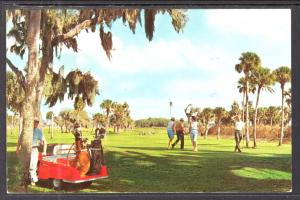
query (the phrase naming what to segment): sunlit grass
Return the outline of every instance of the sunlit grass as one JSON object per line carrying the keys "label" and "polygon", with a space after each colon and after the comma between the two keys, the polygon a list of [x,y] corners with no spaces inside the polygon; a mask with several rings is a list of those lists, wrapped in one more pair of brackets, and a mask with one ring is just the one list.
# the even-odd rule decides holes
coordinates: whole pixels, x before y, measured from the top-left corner
{"label": "sunlit grass", "polygon": [[255,168],[248,167],[244,167],[244,168],[236,170],[232,170],[233,173],[238,176],[249,178],[259,179],[261,180],[265,179],[280,180],[291,180],[291,173],[290,173],[283,171],[275,170],[271,169]]}

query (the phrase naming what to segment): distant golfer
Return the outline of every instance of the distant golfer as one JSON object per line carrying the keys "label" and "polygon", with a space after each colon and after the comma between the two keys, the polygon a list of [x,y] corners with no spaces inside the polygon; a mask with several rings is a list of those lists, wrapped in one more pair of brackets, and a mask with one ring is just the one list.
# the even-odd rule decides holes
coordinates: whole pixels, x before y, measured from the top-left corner
{"label": "distant golfer", "polygon": [[175,131],[175,119],[173,116],[170,121],[168,123],[167,128],[167,132],[169,140],[168,145],[168,149],[170,149],[172,140],[173,140],[176,129]]}
{"label": "distant golfer", "polygon": [[236,143],[234,152],[239,151],[237,152],[242,152],[240,148],[240,144],[242,137],[242,132],[244,127],[244,123],[241,119],[239,115],[232,117],[233,121],[234,119],[235,125],[235,132],[234,130],[235,141]]}
{"label": "distant golfer", "polygon": [[192,142],[193,147],[193,151],[198,151],[197,149],[197,145],[198,129],[198,123],[196,119],[196,116],[192,115],[190,124],[189,125],[189,129],[190,135]]}
{"label": "distant golfer", "polygon": [[172,145],[173,150],[174,148],[179,141],[180,141],[180,149],[184,149],[184,120],[182,117],[178,123],[176,123],[176,131],[177,139]]}

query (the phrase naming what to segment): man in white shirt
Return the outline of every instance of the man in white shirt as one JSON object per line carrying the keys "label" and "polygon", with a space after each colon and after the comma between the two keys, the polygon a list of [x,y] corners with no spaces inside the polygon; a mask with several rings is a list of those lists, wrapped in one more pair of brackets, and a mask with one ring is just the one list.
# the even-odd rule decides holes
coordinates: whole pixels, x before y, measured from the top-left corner
{"label": "man in white shirt", "polygon": [[232,117],[233,121],[234,119],[235,125],[235,129],[234,133],[235,137],[235,141],[236,143],[234,152],[239,151],[237,152],[242,152],[240,148],[240,144],[242,137],[242,132],[244,127],[244,123],[241,119],[239,115]]}
{"label": "man in white shirt", "polygon": [[[45,138],[43,134],[41,129],[38,128],[39,123],[39,119],[34,119],[34,125],[33,134],[32,147],[31,154],[29,171],[30,175],[31,183],[32,186],[35,186],[35,184],[38,180],[37,171],[38,160],[39,154],[38,148],[42,145],[43,149],[42,155],[46,155],[47,143]],[[16,153],[19,154],[19,152],[21,145],[20,141],[19,139],[17,146],[17,148]]]}

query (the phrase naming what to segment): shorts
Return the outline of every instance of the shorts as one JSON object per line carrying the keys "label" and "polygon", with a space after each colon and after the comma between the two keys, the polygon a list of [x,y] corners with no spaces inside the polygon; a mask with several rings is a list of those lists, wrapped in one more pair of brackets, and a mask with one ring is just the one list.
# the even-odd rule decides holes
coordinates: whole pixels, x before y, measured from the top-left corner
{"label": "shorts", "polygon": [[167,130],[168,135],[169,139],[173,139],[174,137],[174,131],[172,130]]}
{"label": "shorts", "polygon": [[192,130],[190,133],[190,137],[192,141],[197,141],[198,131],[196,130]]}

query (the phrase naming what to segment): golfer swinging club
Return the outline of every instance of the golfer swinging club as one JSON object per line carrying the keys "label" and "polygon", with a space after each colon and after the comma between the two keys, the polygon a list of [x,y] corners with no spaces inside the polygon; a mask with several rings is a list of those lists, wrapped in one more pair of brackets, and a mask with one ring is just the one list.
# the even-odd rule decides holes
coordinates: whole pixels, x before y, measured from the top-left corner
{"label": "golfer swinging club", "polygon": [[239,151],[237,152],[242,152],[240,148],[240,144],[242,137],[242,131],[244,126],[244,122],[242,120],[241,122],[241,117],[238,115],[235,116],[231,118],[234,120],[235,124],[235,133],[234,131],[236,145],[235,148],[234,152]]}

